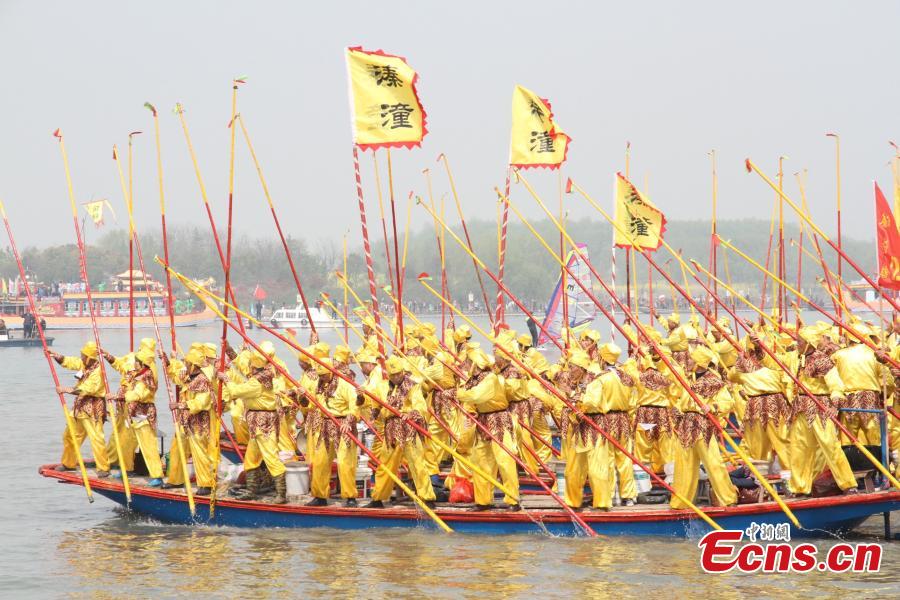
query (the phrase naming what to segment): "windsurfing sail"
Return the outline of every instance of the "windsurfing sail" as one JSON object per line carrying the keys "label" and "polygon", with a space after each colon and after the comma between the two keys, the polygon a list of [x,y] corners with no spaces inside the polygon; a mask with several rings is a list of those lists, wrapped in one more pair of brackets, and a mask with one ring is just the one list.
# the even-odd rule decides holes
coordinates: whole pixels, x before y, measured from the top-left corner
{"label": "windsurfing sail", "polygon": [[[594,319],[596,315],[596,307],[582,288],[566,272],[566,288],[565,292],[568,298],[568,327],[576,332],[587,327]],[[544,332],[548,332],[555,338],[559,337],[564,321],[563,309],[562,274],[560,274],[548,304],[543,322],[543,330],[539,333],[538,346],[550,340]],[[590,271],[584,262],[573,250],[567,254],[566,263],[569,271],[588,289],[592,289],[592,279]],[[588,251],[586,244],[576,244],[583,257],[589,260]]]}

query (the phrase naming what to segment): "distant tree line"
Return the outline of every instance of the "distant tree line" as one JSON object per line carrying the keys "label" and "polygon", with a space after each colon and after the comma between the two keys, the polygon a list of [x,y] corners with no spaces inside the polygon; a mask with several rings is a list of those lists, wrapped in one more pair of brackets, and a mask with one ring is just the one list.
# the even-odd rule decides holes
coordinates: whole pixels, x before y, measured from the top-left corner
{"label": "distant tree line", "polygon": [[[257,284],[267,291],[269,303],[293,305],[296,291],[283,248],[277,238],[238,237],[233,242],[232,280],[241,303],[248,303]],[[510,221],[504,282],[522,299],[542,306],[556,283],[560,267],[523,225]],[[342,250],[337,242],[311,244],[297,237],[287,239],[305,291],[311,303],[323,291],[340,300],[344,292],[333,273],[343,268]],[[220,284],[224,274],[210,232],[197,227],[175,227],[169,230],[169,249],[173,268],[190,277],[200,279],[214,277]],[[440,288],[440,264],[434,228],[426,227],[410,232],[404,284],[404,298],[426,304],[434,302],[434,298],[415,281],[419,273],[428,272]],[[23,260],[28,270],[44,283],[79,281],[78,253],[74,243],[41,248],[30,247],[23,250]],[[128,269],[128,237],[126,229],[110,229],[87,247],[89,271],[92,286]],[[470,292],[479,306],[483,303],[471,259],[448,234],[445,239],[449,287],[454,299],[465,305]],[[586,218],[568,222],[568,231],[575,240],[587,244],[591,260],[608,281],[610,271],[611,231],[608,225]],[[768,220],[731,220],[718,222],[718,233],[764,264],[769,237]],[[665,238],[675,248],[705,265],[709,262],[710,221],[670,221]],[[468,226],[476,253],[494,270],[497,262],[497,232],[495,222],[473,220]],[[754,268],[734,254],[727,257],[727,268],[737,289],[755,296],[763,278]],[[368,298],[367,272],[360,244],[348,254],[349,281],[361,297]],[[165,273],[152,257],[163,254],[160,234],[154,230],[140,233],[148,272],[161,281]],[[845,250],[870,273],[875,271],[875,243],[844,239]],[[799,231],[793,223],[785,227],[787,275],[792,285],[796,282],[798,250],[788,242],[798,239]],[[815,280],[823,274],[820,266],[804,255],[803,286],[809,293],[824,294]],[[372,240],[372,249],[379,286],[389,285],[381,236]],[[0,276],[13,279],[18,273],[11,251],[6,247],[0,254]],[[548,220],[534,222],[535,227],[553,248],[559,248],[559,233]],[[646,291],[649,267],[641,256],[636,258],[637,273],[632,276],[642,294]],[[617,251],[617,288],[624,290],[626,261],[624,250]],[[654,296],[670,294],[669,286],[654,272]],[[497,288],[487,276],[483,277],[489,300],[493,303]],[[672,258],[663,247],[652,256],[661,266]],[[670,273],[681,285],[684,279],[676,261],[669,262]],[[726,279],[725,248],[719,250],[718,271]],[[832,269],[836,268],[834,253],[822,242],[823,252]],[[775,269],[777,244],[775,239],[770,265]],[[810,239],[805,236],[804,247],[815,251]],[[699,294],[699,286],[692,286],[694,293]]]}

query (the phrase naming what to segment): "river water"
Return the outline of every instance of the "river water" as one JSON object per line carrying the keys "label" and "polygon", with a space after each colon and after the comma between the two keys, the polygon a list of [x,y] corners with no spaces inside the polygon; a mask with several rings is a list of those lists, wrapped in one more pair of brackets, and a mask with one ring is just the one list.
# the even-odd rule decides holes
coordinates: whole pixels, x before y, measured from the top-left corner
{"label": "river water", "polygon": [[[0,542],[0,597],[130,597],[207,595],[256,598],[293,596],[400,597],[623,597],[764,596],[836,597],[854,593],[864,597],[900,598],[900,542],[885,544],[881,572],[876,574],[708,575],[701,570],[696,540],[629,538],[598,540],[544,537],[536,535],[505,536],[447,535],[431,530],[371,530],[352,532],[323,529],[293,530],[170,526],[130,516],[99,495],[91,505],[80,488],[48,481],[37,474],[37,466],[59,460],[64,422],[43,357],[39,349],[0,349],[0,420],[7,433],[7,444],[0,456]],[[53,332],[56,351],[75,354],[90,332]],[[180,344],[219,338],[219,328],[179,329]],[[103,332],[104,346],[115,354],[127,351],[128,332]],[[882,529],[880,517],[871,519],[850,539],[875,542]],[[158,398],[161,426],[170,440],[171,424],[162,397]],[[335,332],[325,332],[324,341],[337,342]],[[894,514],[894,531],[900,531],[900,518]],[[820,540],[820,552],[835,542]],[[72,376],[63,372],[64,386]]]}

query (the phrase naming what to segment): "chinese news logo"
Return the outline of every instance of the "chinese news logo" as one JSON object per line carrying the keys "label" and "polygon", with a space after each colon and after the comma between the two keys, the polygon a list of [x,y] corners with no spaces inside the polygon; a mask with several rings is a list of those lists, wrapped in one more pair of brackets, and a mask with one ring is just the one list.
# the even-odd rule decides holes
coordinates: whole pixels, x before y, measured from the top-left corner
{"label": "chinese news logo", "polygon": [[879,572],[882,556],[881,544],[869,543],[852,544],[841,542],[822,550],[814,543],[791,544],[789,524],[758,524],[754,522],[745,530],[725,530],[708,532],[699,542],[701,567],[708,573],[726,573],[734,571],[748,573],[803,573],[817,571],[866,573]]}

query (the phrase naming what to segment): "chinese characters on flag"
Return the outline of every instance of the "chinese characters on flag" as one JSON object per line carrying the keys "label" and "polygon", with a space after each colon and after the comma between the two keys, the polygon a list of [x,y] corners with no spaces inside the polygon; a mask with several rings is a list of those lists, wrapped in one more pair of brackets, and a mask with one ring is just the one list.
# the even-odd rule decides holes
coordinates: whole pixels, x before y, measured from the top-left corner
{"label": "chinese characters on flag", "polygon": [[354,141],[362,149],[385,147],[417,147],[427,132],[425,112],[419,100],[416,88],[417,74],[403,58],[386,54],[381,51],[366,51],[359,47],[351,47],[345,52],[351,89],[351,101]]}
{"label": "chinese characters on flag", "polygon": [[550,103],[523,87],[517,85],[514,90],[512,102],[512,125],[510,155],[510,165],[519,168],[539,167],[558,168],[565,161],[570,137],[561,131],[553,120]]}
{"label": "chinese characters on flag", "polygon": [[619,247],[632,247],[632,242],[644,250],[655,251],[661,245],[666,226],[666,219],[662,212],[638,191],[636,187],[620,173],[616,173],[615,207],[614,218],[617,225],[615,233],[615,245]]}
{"label": "chinese characters on flag", "polygon": [[878,285],[885,288],[896,290],[900,290],[900,235],[891,208],[876,182],[875,187],[876,221],[878,266],[879,270],[878,277]]}
{"label": "chinese characters on flag", "polygon": [[[109,205],[108,201],[104,200],[99,200],[82,204],[84,209],[90,217],[97,228],[98,228],[104,224],[104,207]],[[111,205],[109,210],[112,210]]]}

